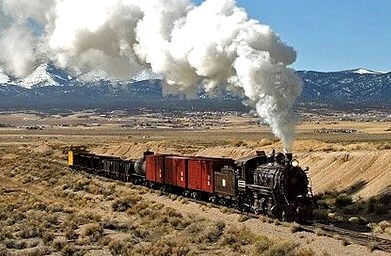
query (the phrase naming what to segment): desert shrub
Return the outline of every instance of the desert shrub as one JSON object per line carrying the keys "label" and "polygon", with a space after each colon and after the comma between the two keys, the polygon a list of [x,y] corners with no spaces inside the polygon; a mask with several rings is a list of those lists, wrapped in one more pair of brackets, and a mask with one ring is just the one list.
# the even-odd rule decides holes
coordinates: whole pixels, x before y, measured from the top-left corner
{"label": "desert shrub", "polygon": [[178,217],[169,217],[168,219],[168,223],[173,227],[178,230],[181,230],[187,227],[189,224],[184,218]]}
{"label": "desert shrub", "polygon": [[171,217],[180,217],[181,219],[182,215],[182,214],[174,209],[169,207],[167,207],[163,209],[163,214],[168,216]]}
{"label": "desert shrub", "polygon": [[128,225],[125,223],[121,223],[117,221],[108,219],[103,221],[103,228],[106,229],[120,231],[125,231],[129,229],[129,225]]}
{"label": "desert shrub", "polygon": [[19,250],[27,248],[27,243],[24,241],[18,241],[14,239],[5,239],[3,242],[3,244],[7,247],[5,248],[12,249],[17,249]]}
{"label": "desert shrub", "polygon": [[46,231],[42,232],[41,237],[44,243],[47,244],[53,241],[54,237],[54,233],[48,230],[44,230]]}
{"label": "desert shrub", "polygon": [[357,214],[363,211],[367,208],[364,203],[360,202],[358,202],[347,206],[344,208],[343,209],[343,213],[345,214],[352,215]]}
{"label": "desert shrub", "polygon": [[78,191],[87,191],[89,190],[89,186],[91,181],[87,179],[83,178],[82,178],[78,180],[73,184],[72,190],[73,188],[73,191],[77,192]]}
{"label": "desert shrub", "polygon": [[79,214],[75,213],[68,214],[62,226],[64,232],[67,239],[75,239],[79,236],[75,233],[76,228],[77,230],[81,224],[82,225],[93,223],[98,223],[101,221],[101,217],[98,215],[91,213],[83,213]]}
{"label": "desert shrub", "polygon": [[[146,202],[142,201],[138,201],[133,207],[127,210],[127,212],[129,215],[138,214],[144,215],[148,215],[148,213],[142,211],[147,210],[145,211],[152,210],[150,209],[155,206],[152,205],[152,206]],[[155,211],[155,208],[154,209]]]}
{"label": "desert shrub", "polygon": [[258,236],[253,246],[254,254],[257,255],[261,255],[271,247],[272,243],[267,237],[262,236]]}
{"label": "desert shrub", "polygon": [[34,181],[34,177],[31,175],[29,174],[25,176],[22,178],[22,182],[23,184],[32,183],[30,182]]}
{"label": "desert shrub", "polygon": [[338,196],[337,197],[335,201],[335,203],[336,207],[341,208],[345,207],[352,204],[353,202],[352,197],[345,194],[342,194]]}
{"label": "desert shrub", "polygon": [[7,249],[6,247],[1,244],[0,245],[0,256],[10,256],[11,254]]}
{"label": "desert shrub", "polygon": [[53,248],[58,251],[59,250],[60,250],[67,244],[67,240],[63,237],[58,237],[54,239],[52,243]]}
{"label": "desert shrub", "polygon": [[183,238],[175,236],[167,236],[163,237],[157,241],[150,243],[141,243],[139,247],[133,248],[129,248],[127,252],[129,256],[130,255],[144,255],[161,256],[174,255],[179,256],[183,256],[187,255],[190,251],[189,245],[187,241]]}
{"label": "desert shrub", "polygon": [[43,246],[36,246],[38,247],[31,248],[27,250],[23,251],[23,256],[41,256],[50,254],[51,251],[50,248]]}
{"label": "desert shrub", "polygon": [[47,211],[47,205],[45,203],[41,202],[35,202],[33,205],[33,209],[41,211]]}
{"label": "desert shrub", "polygon": [[244,248],[241,247],[251,244],[256,241],[256,236],[246,228],[244,227],[239,228],[235,227],[231,227],[231,228],[225,231],[221,239],[221,245],[230,247],[236,251],[242,251]]}
{"label": "desert shrub", "polygon": [[109,242],[108,247],[113,255],[125,255],[130,246],[132,246],[132,244],[127,239],[123,240],[119,239],[113,239]]}
{"label": "desert shrub", "polygon": [[324,231],[320,228],[316,228],[314,231],[314,233],[318,236],[325,236],[326,235],[325,231]]}
{"label": "desert shrub", "polygon": [[71,226],[66,226],[64,229],[64,234],[67,239],[71,240],[76,239],[78,238],[78,234],[75,232],[75,228],[77,227]]}
{"label": "desert shrub", "polygon": [[136,239],[143,240],[148,240],[150,236],[151,237],[153,232],[149,229],[141,226],[134,226],[132,230],[133,234]]}
{"label": "desert shrub", "polygon": [[93,241],[98,241],[103,235],[103,229],[100,223],[89,223],[91,224],[87,224],[83,227],[82,228],[80,234],[81,237],[88,237]]}
{"label": "desert shrub", "polygon": [[0,222],[0,241],[3,241],[7,238],[11,238],[13,237],[12,232],[9,227],[4,227],[5,224],[4,224]]}
{"label": "desert shrub", "polygon": [[39,228],[39,226],[35,226],[39,224],[38,223],[34,223],[34,225],[31,225],[31,222],[30,225],[25,225],[19,233],[18,232],[18,237],[25,239],[39,237],[41,236],[41,232]]}
{"label": "desert shrub", "polygon": [[302,230],[299,224],[295,223],[292,223],[289,228],[291,229],[289,230],[293,233],[299,232],[302,231]]}
{"label": "desert shrub", "polygon": [[267,216],[261,215],[260,217],[259,215],[259,220],[262,222],[269,223],[273,223],[274,220],[271,218]]}
{"label": "desert shrub", "polygon": [[53,213],[59,212],[63,212],[64,210],[64,205],[60,203],[53,203],[55,204],[51,204],[48,208],[49,211]]}
{"label": "desert shrub", "polygon": [[391,222],[385,220],[378,223],[372,223],[368,224],[368,227],[370,227],[374,233],[385,233],[391,235]]}
{"label": "desert shrub", "polygon": [[72,243],[69,243],[65,244],[63,248],[61,250],[61,254],[64,256],[73,256],[77,255],[78,250],[77,250],[76,246]]}
{"label": "desert shrub", "polygon": [[281,241],[283,242],[278,242],[272,245],[271,246],[267,251],[262,254],[264,256],[295,256],[296,254],[295,249],[298,245],[297,244],[290,241]]}
{"label": "desert shrub", "polygon": [[377,203],[376,205],[375,203],[375,213],[378,215],[382,214],[386,214],[388,211],[388,209],[386,205],[381,203]]}
{"label": "desert shrub", "polygon": [[219,221],[211,228],[207,234],[207,238],[209,242],[217,242],[223,234],[224,232],[225,227],[225,223],[220,221]]}
{"label": "desert shrub", "polygon": [[124,212],[133,207],[137,202],[141,200],[141,198],[137,196],[129,196],[127,197],[115,200],[112,204],[112,209],[117,212]]}
{"label": "desert shrub", "polygon": [[190,235],[190,240],[195,243],[207,243],[216,242],[220,239],[224,232],[225,227],[225,223],[223,222],[212,223],[206,222],[195,222],[191,224],[186,228],[186,233]]}
{"label": "desert shrub", "polygon": [[387,228],[391,228],[391,222],[387,221],[384,220],[384,221],[379,222],[378,226],[379,224],[379,226],[382,230],[386,230]]}
{"label": "desert shrub", "polygon": [[379,247],[377,243],[375,242],[370,242],[367,244],[367,248],[371,251],[369,252],[372,252],[378,248]]}
{"label": "desert shrub", "polygon": [[247,215],[245,215],[241,214],[238,219],[239,222],[244,222],[249,219],[251,218]]}
{"label": "desert shrub", "polygon": [[389,204],[391,201],[391,193],[383,193],[385,194],[381,194],[378,198],[378,201],[383,204]]}
{"label": "desert shrub", "polygon": [[142,218],[146,220],[150,219],[154,219],[157,217],[160,219],[158,220],[165,222],[163,221],[167,220],[167,216],[161,215],[160,211],[158,215],[158,213],[154,210],[149,207],[146,207],[147,204],[145,203],[141,203],[136,205],[137,206],[142,206],[137,208],[141,209],[138,211],[136,211],[136,208],[134,210],[133,208],[128,210],[127,213],[131,215],[136,213]]}
{"label": "desert shrub", "polygon": [[329,211],[326,209],[314,209],[313,212],[313,218],[319,220],[326,220],[328,219],[328,215]]}
{"label": "desert shrub", "polygon": [[295,256],[313,256],[317,255],[312,249],[308,248],[299,248],[295,254]]}

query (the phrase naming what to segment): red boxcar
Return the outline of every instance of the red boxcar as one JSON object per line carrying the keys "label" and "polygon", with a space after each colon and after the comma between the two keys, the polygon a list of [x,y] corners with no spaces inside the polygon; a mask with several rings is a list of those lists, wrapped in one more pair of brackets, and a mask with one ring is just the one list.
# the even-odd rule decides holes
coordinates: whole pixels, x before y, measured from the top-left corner
{"label": "red boxcar", "polygon": [[153,154],[145,156],[146,160],[146,180],[152,182],[180,187],[186,189],[201,191],[211,193],[215,192],[215,172],[220,172],[224,166],[232,166],[235,160],[223,158],[188,157],[163,154]]}
{"label": "red boxcar", "polygon": [[188,159],[188,188],[190,189],[212,193],[214,192],[214,173],[221,170],[221,168],[227,165],[233,165],[234,160],[230,159],[220,158],[211,158],[196,157]]}
{"label": "red boxcar", "polygon": [[166,156],[165,159],[164,173],[165,179],[165,184],[167,184],[184,188],[187,188],[187,175],[188,159],[190,158],[178,156]]}
{"label": "red boxcar", "polygon": [[160,183],[163,184],[165,183],[164,166],[164,159],[166,155],[151,154],[146,156],[146,180],[152,182]]}

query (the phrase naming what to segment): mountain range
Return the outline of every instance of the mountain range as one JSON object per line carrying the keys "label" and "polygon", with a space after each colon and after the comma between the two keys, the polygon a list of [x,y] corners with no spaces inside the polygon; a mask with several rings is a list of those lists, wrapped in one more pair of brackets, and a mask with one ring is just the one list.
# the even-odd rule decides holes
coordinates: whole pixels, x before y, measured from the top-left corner
{"label": "mountain range", "polygon": [[[170,105],[177,107],[178,98],[163,97],[162,88],[162,81],[157,77],[143,79],[142,75],[126,81],[113,81],[97,73],[92,72],[82,76],[75,77],[66,71],[50,63],[46,63],[36,67],[30,75],[22,79],[14,78],[7,76],[0,67],[0,108],[19,108],[52,107],[65,108],[78,107],[82,108],[99,106],[106,107],[142,107]],[[333,72],[303,71],[296,71],[303,81],[303,92],[299,99],[300,104],[315,106],[344,107],[387,107],[391,107],[391,73],[377,72],[361,68],[359,69]],[[218,99],[209,100],[203,95],[199,101],[192,101],[191,104],[182,100],[180,104],[190,107],[196,105],[208,109],[208,104],[215,104],[214,108],[218,109],[219,104],[229,109],[242,108],[239,99],[233,96],[224,94]]]}
{"label": "mountain range", "polygon": [[359,69],[335,72],[297,71],[298,75],[302,78],[304,84],[303,91],[299,100],[304,103],[311,104],[322,104],[339,107],[343,106],[350,107],[391,107],[391,72],[387,73],[383,72],[377,72],[361,68]]}

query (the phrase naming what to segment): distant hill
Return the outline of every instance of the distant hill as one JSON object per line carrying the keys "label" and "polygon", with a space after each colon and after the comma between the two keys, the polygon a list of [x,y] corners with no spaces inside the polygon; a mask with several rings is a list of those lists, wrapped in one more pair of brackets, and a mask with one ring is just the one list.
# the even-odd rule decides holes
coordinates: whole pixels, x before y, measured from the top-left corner
{"label": "distant hill", "polygon": [[351,107],[369,107],[378,106],[391,107],[391,73],[385,73],[372,71],[364,69],[356,69],[347,71],[331,72],[301,71],[297,72],[304,82],[304,86],[302,94],[299,100],[303,103],[310,104],[325,104],[336,107],[340,106]]}
{"label": "distant hill", "polygon": [[[240,99],[227,94],[223,94],[212,99],[201,93],[199,100],[186,101],[175,97],[163,97],[162,88],[162,81],[157,78],[147,80],[131,79],[127,81],[114,81],[103,77],[98,74],[90,73],[82,77],[75,78],[64,70],[49,63],[40,65],[28,76],[22,79],[17,79],[7,76],[0,67],[0,108],[39,108],[52,107],[65,108],[114,107],[193,108],[208,110],[248,110],[248,107],[243,106]],[[300,71],[296,73],[303,79],[304,85],[303,92],[299,100],[300,104],[309,105],[327,105],[331,107],[391,107],[391,73],[384,73],[361,69],[333,72]]]}

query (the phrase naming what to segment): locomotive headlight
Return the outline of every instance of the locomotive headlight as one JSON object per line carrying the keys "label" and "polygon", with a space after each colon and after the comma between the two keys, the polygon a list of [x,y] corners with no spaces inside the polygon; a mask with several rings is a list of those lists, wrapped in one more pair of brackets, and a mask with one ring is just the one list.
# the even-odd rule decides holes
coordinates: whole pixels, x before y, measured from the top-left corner
{"label": "locomotive headlight", "polygon": [[291,161],[291,165],[294,167],[295,167],[299,166],[299,162],[295,159]]}

